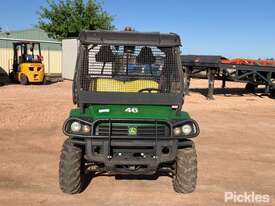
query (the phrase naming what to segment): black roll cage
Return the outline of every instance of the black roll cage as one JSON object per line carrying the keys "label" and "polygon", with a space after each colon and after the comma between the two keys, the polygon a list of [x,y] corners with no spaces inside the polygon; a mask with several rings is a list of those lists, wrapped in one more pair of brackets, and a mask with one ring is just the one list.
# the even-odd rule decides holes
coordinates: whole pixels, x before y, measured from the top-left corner
{"label": "black roll cage", "polygon": [[[177,94],[143,93],[134,93],[116,92],[116,95],[112,92],[105,92],[95,93],[81,90],[79,72],[80,74],[80,69],[78,66],[82,58],[84,53],[88,50],[88,46],[92,44],[95,45],[113,45],[136,46],[138,45],[143,46],[153,46],[167,48],[175,47],[175,52],[177,56],[178,67],[179,69],[179,74],[183,74],[182,73],[181,66],[180,53],[179,45],[181,46],[180,38],[177,34],[171,33],[167,34],[163,34],[156,32],[128,32],[124,31],[120,32],[94,30],[96,31],[84,31],[80,33],[79,39],[80,43],[74,77],[73,86],[73,102],[79,106],[83,111],[86,104],[121,104],[152,105],[178,105],[178,110],[182,110],[181,109],[183,102],[183,89],[181,89],[181,92]],[[180,77],[183,86],[183,79],[182,75]]]}

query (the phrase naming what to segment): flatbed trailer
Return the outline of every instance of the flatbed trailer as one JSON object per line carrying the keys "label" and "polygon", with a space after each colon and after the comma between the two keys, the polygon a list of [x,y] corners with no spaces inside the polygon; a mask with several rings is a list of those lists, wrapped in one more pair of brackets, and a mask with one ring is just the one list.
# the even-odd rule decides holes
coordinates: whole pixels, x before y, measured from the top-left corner
{"label": "flatbed trailer", "polygon": [[255,88],[260,85],[265,85],[265,93],[269,94],[271,97],[275,97],[275,65],[244,64],[234,64],[234,60],[233,62],[226,58],[221,56],[194,55],[182,55],[181,59],[185,75],[185,79],[184,84],[185,94],[189,95],[189,90],[190,82],[191,78],[208,79],[208,90],[207,99],[214,99],[214,84],[215,80],[222,80],[222,88],[225,88],[227,81],[240,82],[247,83],[246,88],[248,90],[251,92],[255,91]]}

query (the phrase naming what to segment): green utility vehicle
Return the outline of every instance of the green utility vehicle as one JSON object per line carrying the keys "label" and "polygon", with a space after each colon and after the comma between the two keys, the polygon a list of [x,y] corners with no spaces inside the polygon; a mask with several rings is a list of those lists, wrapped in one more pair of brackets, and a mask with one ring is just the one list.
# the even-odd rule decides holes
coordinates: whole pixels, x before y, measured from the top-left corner
{"label": "green utility vehicle", "polygon": [[183,102],[183,79],[179,48],[181,44],[179,36],[173,33],[165,34],[156,33],[95,31],[83,31],[79,38],[80,43],[73,85],[73,100],[77,107],[71,110],[69,118],[65,121],[63,131],[69,137],[65,141],[61,152],[59,170],[59,179],[60,187],[63,192],[71,194],[79,193],[84,191],[88,173],[93,177],[100,174],[112,174],[151,175],[166,174],[173,177],[173,185],[176,192],[187,193],[194,191],[197,177],[197,163],[195,147],[192,138],[198,136],[199,132],[198,124],[185,112],[181,111]]}

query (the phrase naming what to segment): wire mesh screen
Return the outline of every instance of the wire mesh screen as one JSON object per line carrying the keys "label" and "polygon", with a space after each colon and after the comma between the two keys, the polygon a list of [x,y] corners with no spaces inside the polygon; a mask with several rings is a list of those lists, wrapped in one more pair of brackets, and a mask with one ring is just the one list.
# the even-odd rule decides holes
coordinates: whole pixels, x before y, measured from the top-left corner
{"label": "wire mesh screen", "polygon": [[157,93],[177,93],[181,91],[181,79],[179,70],[178,59],[174,48],[161,48],[149,46],[129,46],[107,45],[92,45],[88,46],[83,46],[80,52],[80,60],[78,63],[78,68],[80,72],[80,86],[82,90],[94,92],[112,92]]}

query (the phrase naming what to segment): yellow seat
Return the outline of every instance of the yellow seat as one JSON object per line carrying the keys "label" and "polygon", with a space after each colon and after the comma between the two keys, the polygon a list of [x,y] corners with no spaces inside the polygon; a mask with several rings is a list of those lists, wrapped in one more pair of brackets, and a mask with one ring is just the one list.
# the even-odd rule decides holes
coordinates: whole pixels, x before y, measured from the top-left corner
{"label": "yellow seat", "polygon": [[158,89],[159,85],[156,81],[150,80],[140,80],[126,81],[122,81],[111,79],[98,78],[92,86],[92,91],[103,92],[137,92],[145,88],[153,88]]}

